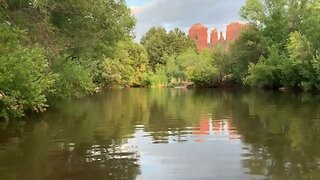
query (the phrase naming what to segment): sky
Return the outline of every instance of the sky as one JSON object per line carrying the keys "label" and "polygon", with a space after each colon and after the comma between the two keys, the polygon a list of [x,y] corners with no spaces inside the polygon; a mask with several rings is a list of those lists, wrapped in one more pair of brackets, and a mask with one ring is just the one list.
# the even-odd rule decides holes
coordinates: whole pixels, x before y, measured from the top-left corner
{"label": "sky", "polygon": [[187,33],[189,28],[196,23],[201,23],[208,27],[209,30],[216,28],[221,31],[225,31],[226,25],[232,22],[237,22],[241,21],[239,16],[239,12],[240,8],[245,4],[245,0],[126,0],[127,4],[131,9],[137,20],[137,24],[135,32],[137,41],[152,27],[155,26],[160,26],[164,27],[168,30],[178,27]]}

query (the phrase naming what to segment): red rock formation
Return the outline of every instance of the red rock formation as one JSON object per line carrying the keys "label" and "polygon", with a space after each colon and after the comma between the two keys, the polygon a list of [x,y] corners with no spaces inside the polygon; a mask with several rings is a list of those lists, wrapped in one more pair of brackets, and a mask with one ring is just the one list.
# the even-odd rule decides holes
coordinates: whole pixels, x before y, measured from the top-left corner
{"label": "red rock formation", "polygon": [[195,24],[189,29],[189,35],[190,39],[195,40],[197,45],[197,49],[199,50],[203,50],[203,49],[207,48],[208,44],[208,28],[203,25],[199,23]]}
{"label": "red rock formation", "polygon": [[219,41],[220,43],[224,43],[225,41],[223,34],[223,32],[220,32],[220,36]]}
{"label": "red rock formation", "polygon": [[217,29],[213,28],[215,29],[212,29],[210,36],[210,44],[212,45],[216,45],[217,44],[219,40],[218,36],[218,32]]}
{"label": "red rock formation", "polygon": [[247,27],[245,24],[237,23],[232,23],[227,26],[226,39],[227,42],[232,42],[236,40],[238,38],[241,31],[242,30]]}
{"label": "red rock formation", "polygon": [[[223,43],[227,42],[227,43],[235,41],[238,38],[241,31],[242,30],[247,27],[247,25],[239,23],[232,23],[227,26],[226,37],[224,38],[223,32],[220,32],[220,36],[218,36],[219,31],[218,33],[217,29],[213,29],[210,34],[210,46],[215,45],[219,43]],[[199,23],[197,23],[192,26],[189,30],[189,37],[196,42],[198,50],[202,50],[206,48],[208,48],[208,28],[203,25]]]}

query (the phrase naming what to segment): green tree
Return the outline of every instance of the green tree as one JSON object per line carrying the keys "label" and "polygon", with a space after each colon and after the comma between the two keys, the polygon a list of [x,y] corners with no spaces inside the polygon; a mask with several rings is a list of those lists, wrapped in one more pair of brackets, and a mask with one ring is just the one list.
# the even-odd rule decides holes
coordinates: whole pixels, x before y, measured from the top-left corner
{"label": "green tree", "polygon": [[273,88],[277,88],[281,86],[281,80],[282,78],[281,71],[283,67],[283,64],[286,58],[278,49],[277,47],[272,47],[274,48],[270,48],[269,53],[270,53],[268,57],[267,58],[261,57],[258,62],[259,63],[253,64],[255,63],[250,63],[248,71],[248,75],[245,80],[245,84],[246,83],[252,86],[264,87]]}
{"label": "green tree", "polygon": [[228,55],[224,50],[220,48],[215,48],[217,49],[213,49],[211,56],[214,66],[218,69],[219,73],[220,80],[221,82],[225,80],[231,80],[231,77],[228,78],[228,76],[232,75],[233,64],[232,64]]}
{"label": "green tree", "polygon": [[261,0],[246,0],[246,1],[245,5],[241,8],[240,13],[241,17],[249,22],[251,25],[262,28],[264,22],[266,18],[265,11],[265,9]]}
{"label": "green tree", "polygon": [[188,38],[184,32],[177,28],[168,32],[163,28],[161,27],[152,27],[142,38],[140,43],[144,46],[148,54],[150,68],[154,71],[158,65],[166,65],[168,57],[169,58],[174,58],[178,57],[181,53],[185,52],[188,48],[195,47],[193,42]]}
{"label": "green tree", "polygon": [[[289,57],[289,59],[292,65],[289,69],[292,70],[290,71],[295,70],[295,74],[292,73],[290,77],[295,77],[297,78],[293,79],[295,83],[294,85],[298,85],[305,89],[306,90],[314,89],[316,84],[319,84],[319,80],[316,75],[316,70],[313,66],[312,62],[313,58],[311,44],[307,39],[306,36],[298,32],[294,32],[290,34],[289,42],[287,46]],[[293,84],[292,82],[291,85]]]}
{"label": "green tree", "polygon": [[[0,0],[0,32],[2,38],[8,36],[0,46],[1,56],[3,62],[2,69],[4,72],[13,62],[17,61],[17,65],[10,67],[12,70],[0,75],[6,79],[0,84],[1,96],[1,109],[14,109],[21,115],[24,110],[33,109],[41,112],[46,106],[46,97],[49,96],[66,98],[79,97],[90,94],[93,90],[95,86],[101,86],[105,81],[105,76],[104,61],[108,58],[112,58],[116,56],[119,41],[130,39],[135,24],[135,20],[130,10],[126,5],[124,0],[98,0],[93,2],[85,0],[80,0],[76,1],[72,0],[59,1],[55,0]],[[142,77],[145,70],[139,70],[143,72],[134,76],[134,83],[138,83]],[[34,89],[21,90],[22,86],[27,86]],[[38,86],[31,84],[38,77]],[[7,44],[12,44],[12,50],[8,50]],[[15,83],[8,86],[9,80],[13,82],[18,82],[22,84]],[[9,104],[8,97],[14,97]],[[21,78],[18,74],[25,75],[25,79]],[[24,71],[20,72],[20,67],[25,67]],[[56,81],[50,80],[51,77],[56,79]],[[19,95],[28,92],[28,95]],[[26,60],[22,63],[23,56]],[[40,74],[44,76],[40,78]],[[39,68],[35,70],[36,66]]]}
{"label": "green tree", "polygon": [[[319,10],[319,0],[247,0],[245,5],[241,10],[241,16],[249,22],[250,26],[240,37],[230,49],[231,58],[235,64],[234,69],[235,76],[241,79],[245,79],[248,84],[259,86],[276,87],[284,86],[291,87],[299,87],[308,90],[316,88],[319,83],[317,76],[317,54],[319,46],[317,39],[319,28],[318,24],[319,16],[318,10]],[[254,44],[252,49],[254,53],[250,53],[247,47],[250,44]],[[250,41],[254,37],[259,41]],[[257,32],[249,37],[250,32]],[[247,75],[247,69],[250,74]]]}
{"label": "green tree", "polygon": [[312,61],[312,65],[315,71],[314,77],[316,80],[315,87],[316,89],[320,89],[320,55],[318,54],[317,54],[313,57]]}
{"label": "green tree", "polygon": [[[49,30],[51,29],[54,34],[45,41],[51,41],[54,39],[59,44],[63,51],[68,52],[73,57],[77,57],[94,51],[103,44],[111,45],[117,43],[119,39],[126,37],[131,34],[135,22],[128,7],[126,5],[124,0],[110,0],[106,1],[102,0],[98,0],[93,2],[89,2],[85,0],[78,0],[75,4],[74,0],[59,1],[53,0],[40,0],[36,1],[28,0],[7,0],[6,12],[8,21],[13,24],[30,30],[32,36],[38,37],[44,35],[38,33],[36,30],[38,24],[42,23]],[[20,12],[14,11],[19,10]]]}
{"label": "green tree", "polygon": [[147,52],[149,61],[149,65],[154,72],[156,69],[157,65],[165,65],[166,61],[165,57],[167,53],[167,42],[166,38],[167,34],[165,29],[160,27],[152,27],[142,38],[140,42],[143,45]]}
{"label": "green tree", "polygon": [[168,78],[166,70],[166,66],[161,65],[157,65],[155,71],[153,71],[149,72],[148,79],[148,84],[152,87],[162,87],[167,86],[169,82],[169,78]]}
{"label": "green tree", "polygon": [[173,56],[167,58],[166,67],[166,73],[170,81],[176,81],[174,80],[180,81],[185,79],[185,71],[183,66],[183,62],[179,61],[182,59],[178,57],[176,60]]}
{"label": "green tree", "polygon": [[249,22],[255,27],[259,27],[258,29],[261,31],[266,43],[270,47],[276,43],[279,47],[284,49],[288,38],[289,32],[288,6],[289,6],[288,0],[247,0],[245,5],[242,8],[240,12],[242,18],[243,18]]}
{"label": "green tree", "polygon": [[54,63],[51,68],[53,72],[57,75],[57,79],[54,84],[48,96],[65,99],[76,98],[80,98],[88,95],[93,93],[95,86],[93,82],[93,78],[91,74],[89,69],[87,69],[78,61],[63,58],[56,59]]}
{"label": "green tree", "polygon": [[147,86],[147,78],[148,74],[147,73],[148,63],[147,54],[144,48],[140,45],[132,42],[132,39],[127,41],[122,41],[118,43],[115,54],[113,58],[106,58],[104,65],[104,72],[105,82],[107,86]]}
{"label": "green tree", "polygon": [[26,39],[25,33],[19,29],[10,27],[10,26],[2,24],[0,30],[0,92],[1,96],[0,101],[0,117],[9,118],[10,116],[19,117],[23,115],[25,110],[30,110],[38,112],[43,112],[46,108],[46,93],[50,88],[54,81],[54,77],[52,73],[48,72],[48,63],[43,50],[35,45],[33,47],[25,46],[23,40]]}
{"label": "green tree", "polygon": [[319,43],[320,35],[320,30],[319,32],[320,26],[320,13],[319,15],[320,7],[320,2],[319,0],[315,0],[306,4],[305,17],[302,22],[302,30],[301,32],[306,35],[307,39],[312,43],[313,52],[315,55],[315,53],[320,51],[320,41]]}
{"label": "green tree", "polygon": [[248,71],[248,67],[250,63],[257,63],[260,57],[262,56],[266,56],[267,52],[267,48],[264,41],[263,36],[261,32],[257,27],[251,26],[241,33],[239,38],[238,39],[235,43],[230,45],[228,54],[229,54],[230,63],[234,65],[232,66],[231,67],[233,72],[234,78],[238,83],[242,83],[245,78],[247,75]]}
{"label": "green tree", "polygon": [[184,58],[186,74],[187,79],[194,83],[196,86],[201,87],[212,87],[217,86],[220,80],[219,70],[215,67],[214,63],[213,63],[211,55],[209,51],[204,51],[199,54],[195,53],[197,52],[192,53],[184,54],[182,58]]}
{"label": "green tree", "polygon": [[172,56],[175,58],[185,51],[190,48],[196,48],[195,45],[195,43],[191,40],[189,38],[184,32],[177,28],[175,28],[167,33],[167,49],[168,47],[167,54],[168,56]]}

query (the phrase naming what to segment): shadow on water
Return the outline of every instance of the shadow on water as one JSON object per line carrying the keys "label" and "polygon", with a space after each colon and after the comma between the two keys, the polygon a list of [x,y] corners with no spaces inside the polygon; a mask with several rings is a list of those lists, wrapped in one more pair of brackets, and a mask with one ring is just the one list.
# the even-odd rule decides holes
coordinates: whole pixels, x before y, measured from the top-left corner
{"label": "shadow on water", "polygon": [[155,178],[162,179],[214,178],[233,179],[263,178],[270,179],[320,179],[320,110],[319,97],[311,94],[296,94],[256,91],[252,92],[244,91],[227,91],[207,89],[124,89],[122,90],[109,90],[85,99],[69,102],[58,102],[47,112],[24,123],[4,124],[0,125],[0,179],[13,180],[24,179],[28,180],[47,179],[151,179]]}

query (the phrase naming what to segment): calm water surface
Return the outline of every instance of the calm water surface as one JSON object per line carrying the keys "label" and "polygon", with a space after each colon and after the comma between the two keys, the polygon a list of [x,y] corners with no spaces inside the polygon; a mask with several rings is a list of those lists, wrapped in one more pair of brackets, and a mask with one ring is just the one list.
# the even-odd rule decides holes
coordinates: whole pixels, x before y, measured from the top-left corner
{"label": "calm water surface", "polygon": [[124,89],[122,90],[109,90],[85,99],[71,102],[59,102],[47,112],[37,117],[31,118],[25,122],[15,123],[1,123],[0,128],[0,180],[78,180],[139,179],[143,180],[200,179],[320,179],[320,98],[310,94],[291,94],[275,92],[231,92],[208,89],[202,90],[168,89]]}

